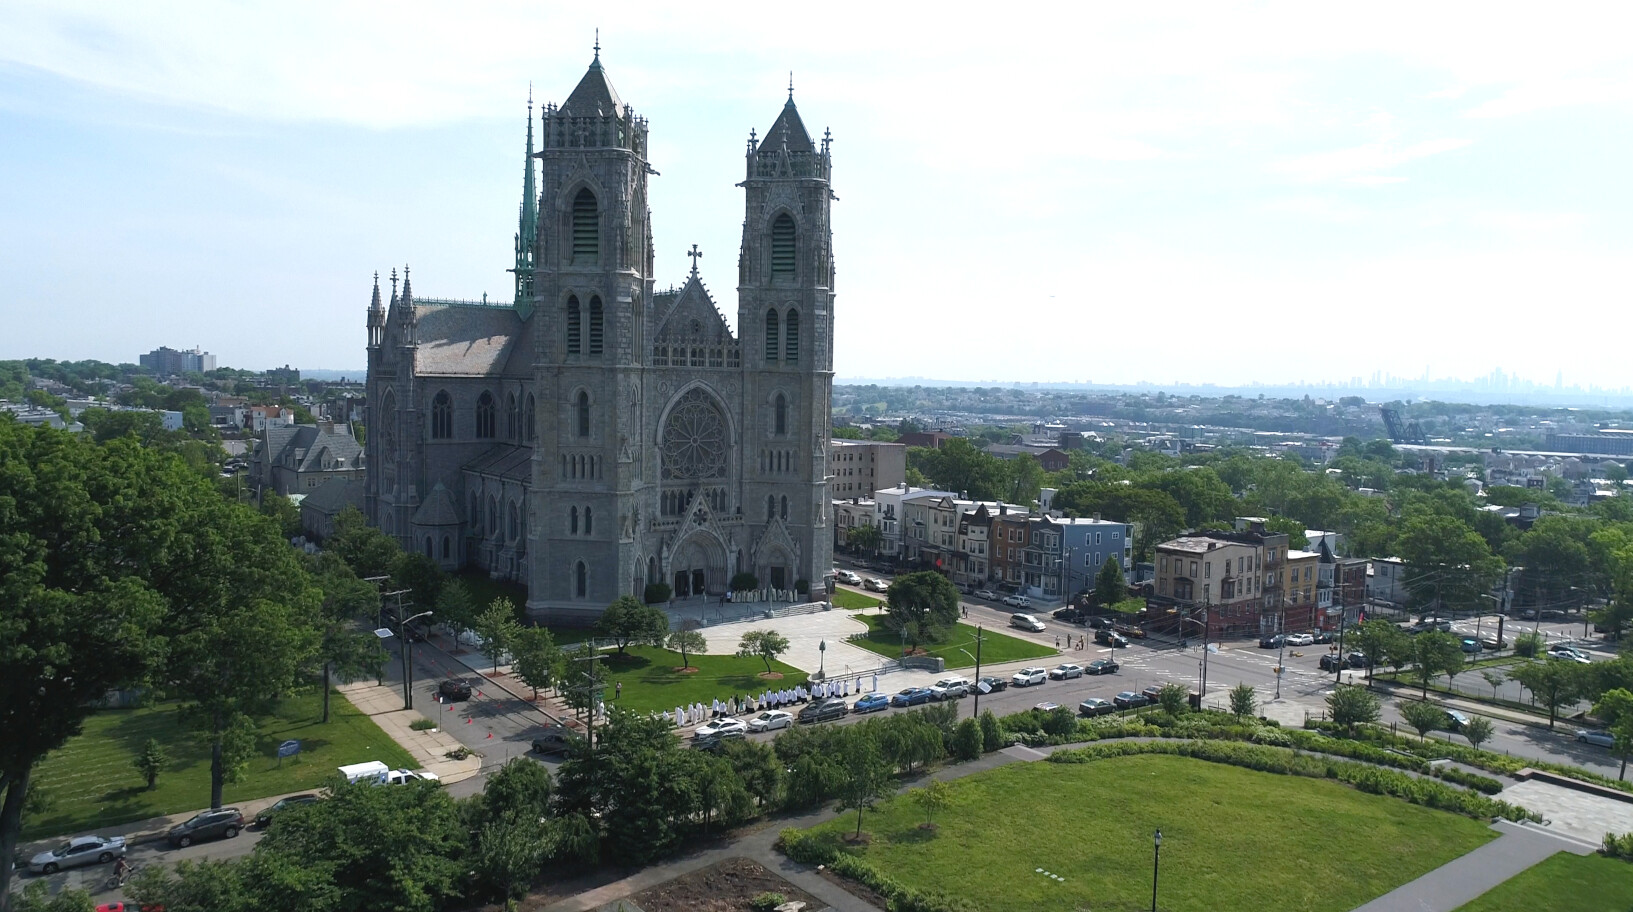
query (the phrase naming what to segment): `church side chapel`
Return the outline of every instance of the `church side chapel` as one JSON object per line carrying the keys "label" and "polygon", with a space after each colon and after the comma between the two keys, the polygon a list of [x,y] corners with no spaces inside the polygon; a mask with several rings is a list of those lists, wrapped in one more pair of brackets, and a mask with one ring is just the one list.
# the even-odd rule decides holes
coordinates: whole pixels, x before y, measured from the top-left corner
{"label": "church side chapel", "polygon": [[529,586],[528,610],[544,620],[588,622],[619,595],[642,597],[649,583],[666,583],[676,598],[720,597],[737,573],[752,573],[763,588],[819,587],[832,562],[826,479],[832,375],[833,283],[829,133],[814,142],[795,107],[792,91],[763,139],[751,130],[745,156],[743,235],[738,265],[735,335],[704,282],[697,246],[683,285],[656,290],[649,198],[648,125],[614,90],[597,49],[587,72],[562,104],[544,104],[536,128],[530,101],[521,205],[514,254],[515,294],[509,303],[415,297],[408,267],[391,273],[385,302],[377,275],[368,314],[368,427],[365,513],[375,526],[449,570],[473,566]]}

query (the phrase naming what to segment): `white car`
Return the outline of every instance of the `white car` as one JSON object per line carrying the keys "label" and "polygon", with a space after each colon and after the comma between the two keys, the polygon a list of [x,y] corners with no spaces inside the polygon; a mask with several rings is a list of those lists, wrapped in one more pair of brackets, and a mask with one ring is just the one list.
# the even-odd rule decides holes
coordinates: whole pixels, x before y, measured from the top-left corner
{"label": "white car", "polygon": [[1284,642],[1286,646],[1301,647],[1310,646],[1314,645],[1315,639],[1313,635],[1306,633],[1299,633],[1287,635]]}
{"label": "white car", "polygon": [[973,594],[975,598],[991,601],[998,600],[998,595],[990,589],[979,589]]}
{"label": "white car", "polygon": [[419,781],[428,781],[440,784],[440,778],[436,773],[425,770],[409,770],[405,768],[389,771],[384,779],[387,784],[396,785]]}
{"label": "white car", "polygon": [[1571,646],[1561,644],[1551,647],[1548,654],[1552,657],[1584,664],[1591,664],[1591,658],[1585,653]]}
{"label": "white car", "polygon": [[835,573],[836,578],[841,582],[851,585],[861,585],[862,579],[859,575],[852,571],[843,569],[838,569]]}
{"label": "white car", "polygon": [[930,686],[933,699],[941,700],[965,696],[970,691],[970,684],[968,680],[960,676],[953,676],[939,680]]}
{"label": "white car", "polygon": [[870,591],[880,592],[884,592],[888,590],[889,584],[879,579],[873,578],[869,578],[862,583],[863,588]]}
{"label": "white car", "polygon": [[1030,599],[1026,596],[1013,594],[1003,597],[1002,602],[1007,606],[1018,608],[1030,608]]}
{"label": "white car", "polygon": [[1019,687],[1044,684],[1048,677],[1047,670],[1041,667],[1025,668],[1015,673],[1011,679],[1011,685]]}
{"label": "white car", "polygon": [[1063,680],[1083,677],[1084,671],[1081,665],[1069,663],[1064,663],[1047,672],[1049,678]]}
{"label": "white car", "polygon": [[706,739],[712,737],[741,737],[747,733],[748,725],[742,721],[735,718],[727,717],[710,721],[695,729],[693,733],[693,739]]}
{"label": "white car", "polygon": [[792,724],[794,718],[791,713],[779,710],[768,710],[751,719],[746,726],[750,732],[761,732],[787,728]]}

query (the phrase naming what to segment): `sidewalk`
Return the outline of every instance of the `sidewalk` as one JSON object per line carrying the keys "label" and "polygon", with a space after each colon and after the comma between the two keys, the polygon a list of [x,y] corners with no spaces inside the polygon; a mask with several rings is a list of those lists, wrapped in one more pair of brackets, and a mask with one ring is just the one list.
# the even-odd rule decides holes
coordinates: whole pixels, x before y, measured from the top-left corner
{"label": "sidewalk", "polygon": [[[1549,728],[1547,716],[1536,715],[1464,697],[1452,697],[1430,690],[1431,701],[1465,712],[1508,722],[1542,728]],[[1406,696],[1416,699],[1422,694],[1421,688],[1416,685],[1376,680],[1371,683],[1374,689],[1392,696]],[[1569,721],[1561,715],[1560,722]]]}
{"label": "sidewalk", "polygon": [[1354,912],[1451,912],[1561,850],[1584,856],[1596,851],[1593,846],[1509,821],[1499,821],[1491,827],[1501,834],[1498,838],[1358,908]]}

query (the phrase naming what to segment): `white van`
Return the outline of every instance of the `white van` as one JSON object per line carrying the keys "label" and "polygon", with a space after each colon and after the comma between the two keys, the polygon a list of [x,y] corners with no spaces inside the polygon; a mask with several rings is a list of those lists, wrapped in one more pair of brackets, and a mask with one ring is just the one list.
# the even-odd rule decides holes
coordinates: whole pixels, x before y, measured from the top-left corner
{"label": "white van", "polygon": [[1010,619],[1010,626],[1030,632],[1042,632],[1046,629],[1046,625],[1031,614],[1021,613],[1014,613]]}
{"label": "white van", "polygon": [[368,762],[339,766],[337,770],[351,783],[362,781],[384,782],[391,769],[381,761],[370,761]]}

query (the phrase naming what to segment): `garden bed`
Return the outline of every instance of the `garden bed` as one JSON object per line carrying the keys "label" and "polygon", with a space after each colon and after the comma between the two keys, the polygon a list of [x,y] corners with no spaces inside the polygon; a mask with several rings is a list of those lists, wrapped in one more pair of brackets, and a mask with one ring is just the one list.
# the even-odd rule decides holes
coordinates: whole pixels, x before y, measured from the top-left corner
{"label": "garden bed", "polygon": [[746,858],[731,858],[692,872],[630,897],[628,901],[646,912],[749,912],[751,899],[764,893],[778,893],[790,901],[803,901],[810,912],[824,908],[824,904],[758,863]]}

